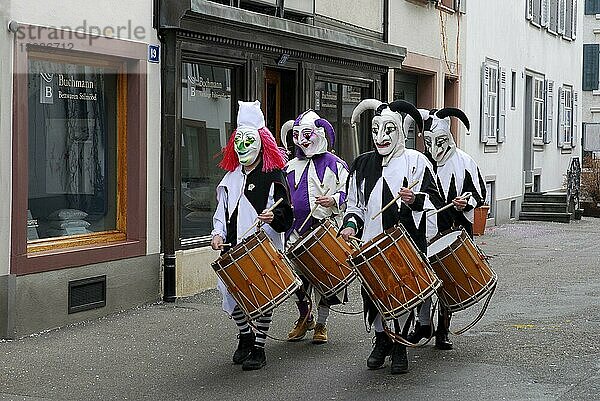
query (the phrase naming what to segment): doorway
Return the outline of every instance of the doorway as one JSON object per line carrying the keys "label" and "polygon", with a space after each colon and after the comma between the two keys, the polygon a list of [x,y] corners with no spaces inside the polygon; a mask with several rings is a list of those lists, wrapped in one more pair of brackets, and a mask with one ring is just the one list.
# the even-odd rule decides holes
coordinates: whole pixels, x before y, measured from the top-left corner
{"label": "doorway", "polygon": [[266,126],[275,137],[278,144],[281,144],[280,132],[282,124],[288,120],[296,118],[296,75],[295,71],[272,69],[265,69],[264,75],[263,108]]}
{"label": "doorway", "polygon": [[533,119],[532,113],[533,95],[533,77],[530,75],[526,75],[525,84],[524,131],[523,159],[524,191],[526,192],[532,192],[534,188],[533,166],[534,160],[532,124],[530,123]]}

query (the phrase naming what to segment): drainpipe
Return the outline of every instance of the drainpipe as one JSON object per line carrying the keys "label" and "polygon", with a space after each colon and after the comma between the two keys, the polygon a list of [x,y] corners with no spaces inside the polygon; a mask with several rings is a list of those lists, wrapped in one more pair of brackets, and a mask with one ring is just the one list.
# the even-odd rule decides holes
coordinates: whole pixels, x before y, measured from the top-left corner
{"label": "drainpipe", "polygon": [[384,43],[389,43],[389,19],[390,7],[389,0],[384,0],[383,7],[383,38],[382,38]]}
{"label": "drainpipe", "polygon": [[161,240],[163,254],[163,301],[173,303],[176,299],[176,278],[175,251],[177,236],[176,237],[177,224],[175,220],[176,207],[175,203],[176,199],[175,171],[176,161],[177,109],[179,102],[177,77],[178,57],[178,50],[175,29],[163,29],[160,33],[161,46],[162,50],[161,77],[162,82],[161,91],[162,112],[161,133]]}

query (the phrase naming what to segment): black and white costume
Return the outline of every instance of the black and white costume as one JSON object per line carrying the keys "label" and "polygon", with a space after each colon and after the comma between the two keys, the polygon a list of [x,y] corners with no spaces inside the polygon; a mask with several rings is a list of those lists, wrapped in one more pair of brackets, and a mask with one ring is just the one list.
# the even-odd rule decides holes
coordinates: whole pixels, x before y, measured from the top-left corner
{"label": "black and white costume", "polygon": [[[424,155],[417,151],[405,148],[404,116],[399,112],[409,113],[417,122],[417,127],[422,131],[421,116],[415,107],[405,101],[395,101],[388,105],[373,99],[362,100],[353,113],[352,122],[356,122],[363,111],[370,108],[376,110],[372,123],[372,133],[377,151],[361,155],[352,163],[348,184],[346,214],[344,218],[344,227],[354,229],[362,241],[368,241],[385,230],[399,224],[403,225],[416,245],[422,252],[426,253],[426,211],[435,208],[431,202],[431,197],[439,197],[432,165]],[[374,369],[382,366],[386,355],[392,354],[392,373],[402,373],[408,370],[408,365],[405,347],[398,344],[393,347],[391,341],[384,332],[384,323],[373,302],[363,288],[362,292],[365,318],[370,325],[374,325],[376,336],[375,347],[367,362],[368,367]],[[411,205],[398,201],[374,219],[375,215],[398,194],[401,188],[406,188],[415,181],[419,181],[414,188],[414,200]],[[397,324],[396,330],[404,326],[407,317],[406,313]]]}
{"label": "black and white costume", "polygon": [[[471,194],[464,209],[450,208],[431,217],[428,222],[429,237],[461,227],[472,237],[472,231],[474,212],[474,208],[481,206],[485,202],[486,190],[481,173],[476,163],[468,154],[457,148],[450,130],[450,115],[459,118],[468,130],[470,126],[468,119],[461,110],[453,108],[445,108],[437,111],[420,110],[424,123],[424,140],[427,153],[436,169],[438,187],[443,199],[443,205],[434,205],[438,208],[449,203],[467,192]],[[450,315],[441,304],[436,335],[436,347],[443,349],[448,349],[452,347],[452,343],[447,338]],[[430,332],[430,312],[431,300],[429,299],[420,308],[415,333],[421,331],[423,335],[428,337]],[[419,340],[418,336],[413,334],[411,340]]]}

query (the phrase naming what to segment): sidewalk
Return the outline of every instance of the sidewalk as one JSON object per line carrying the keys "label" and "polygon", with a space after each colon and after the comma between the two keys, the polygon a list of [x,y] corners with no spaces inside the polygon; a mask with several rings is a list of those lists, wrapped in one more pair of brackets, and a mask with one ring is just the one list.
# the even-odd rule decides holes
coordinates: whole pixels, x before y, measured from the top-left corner
{"label": "sidewalk", "polygon": [[[475,238],[499,276],[499,284],[486,315],[473,329],[461,336],[451,336],[455,346],[452,351],[438,351],[430,345],[409,351],[410,373],[398,376],[389,375],[389,362],[383,370],[369,371],[364,363],[371,349],[371,334],[366,334],[361,315],[331,314],[329,322],[330,343],[318,346],[307,340],[295,343],[267,340],[267,365],[260,371],[244,372],[230,361],[237,342],[235,325],[221,312],[219,293],[213,290],[170,304],[163,303],[142,307],[100,319],[30,336],[19,340],[0,342],[0,400],[86,400],[90,399],[169,400],[426,400],[597,400],[600,393],[600,266],[600,219],[585,218],[568,224],[521,222],[488,228],[485,236]],[[283,338],[296,320],[295,306],[289,301],[275,311],[271,334]],[[359,288],[356,281],[350,288],[351,302],[339,309],[356,312],[361,309]],[[453,320],[454,330],[469,322],[480,309],[476,306],[458,314]]]}

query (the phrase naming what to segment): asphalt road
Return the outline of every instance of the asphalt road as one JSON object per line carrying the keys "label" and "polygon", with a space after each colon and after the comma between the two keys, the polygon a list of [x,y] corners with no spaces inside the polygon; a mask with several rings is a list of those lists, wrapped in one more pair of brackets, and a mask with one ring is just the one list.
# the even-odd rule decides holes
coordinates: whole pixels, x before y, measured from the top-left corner
{"label": "asphalt road", "polygon": [[[498,287],[483,319],[466,334],[451,337],[455,345],[452,351],[438,351],[431,345],[409,351],[410,373],[396,376],[389,374],[389,362],[384,369],[369,371],[364,363],[371,349],[371,334],[366,333],[361,316],[332,313],[329,322],[330,342],[324,345],[312,345],[309,340],[293,343],[267,340],[267,366],[260,371],[246,372],[229,361],[237,343],[235,325],[221,312],[218,292],[214,290],[171,304],[149,305],[104,318],[30,336],[19,340],[0,342],[0,400],[86,400],[91,399],[208,400],[600,400],[600,240],[600,219],[585,218],[569,224],[521,222],[489,228],[476,242],[487,254],[499,277]],[[295,307],[290,300],[275,311],[271,334],[283,338],[295,321]],[[480,310],[478,305],[457,314],[452,323],[455,329],[469,322]],[[360,311],[359,288],[355,282],[350,289],[351,302],[340,308],[346,311]]]}

